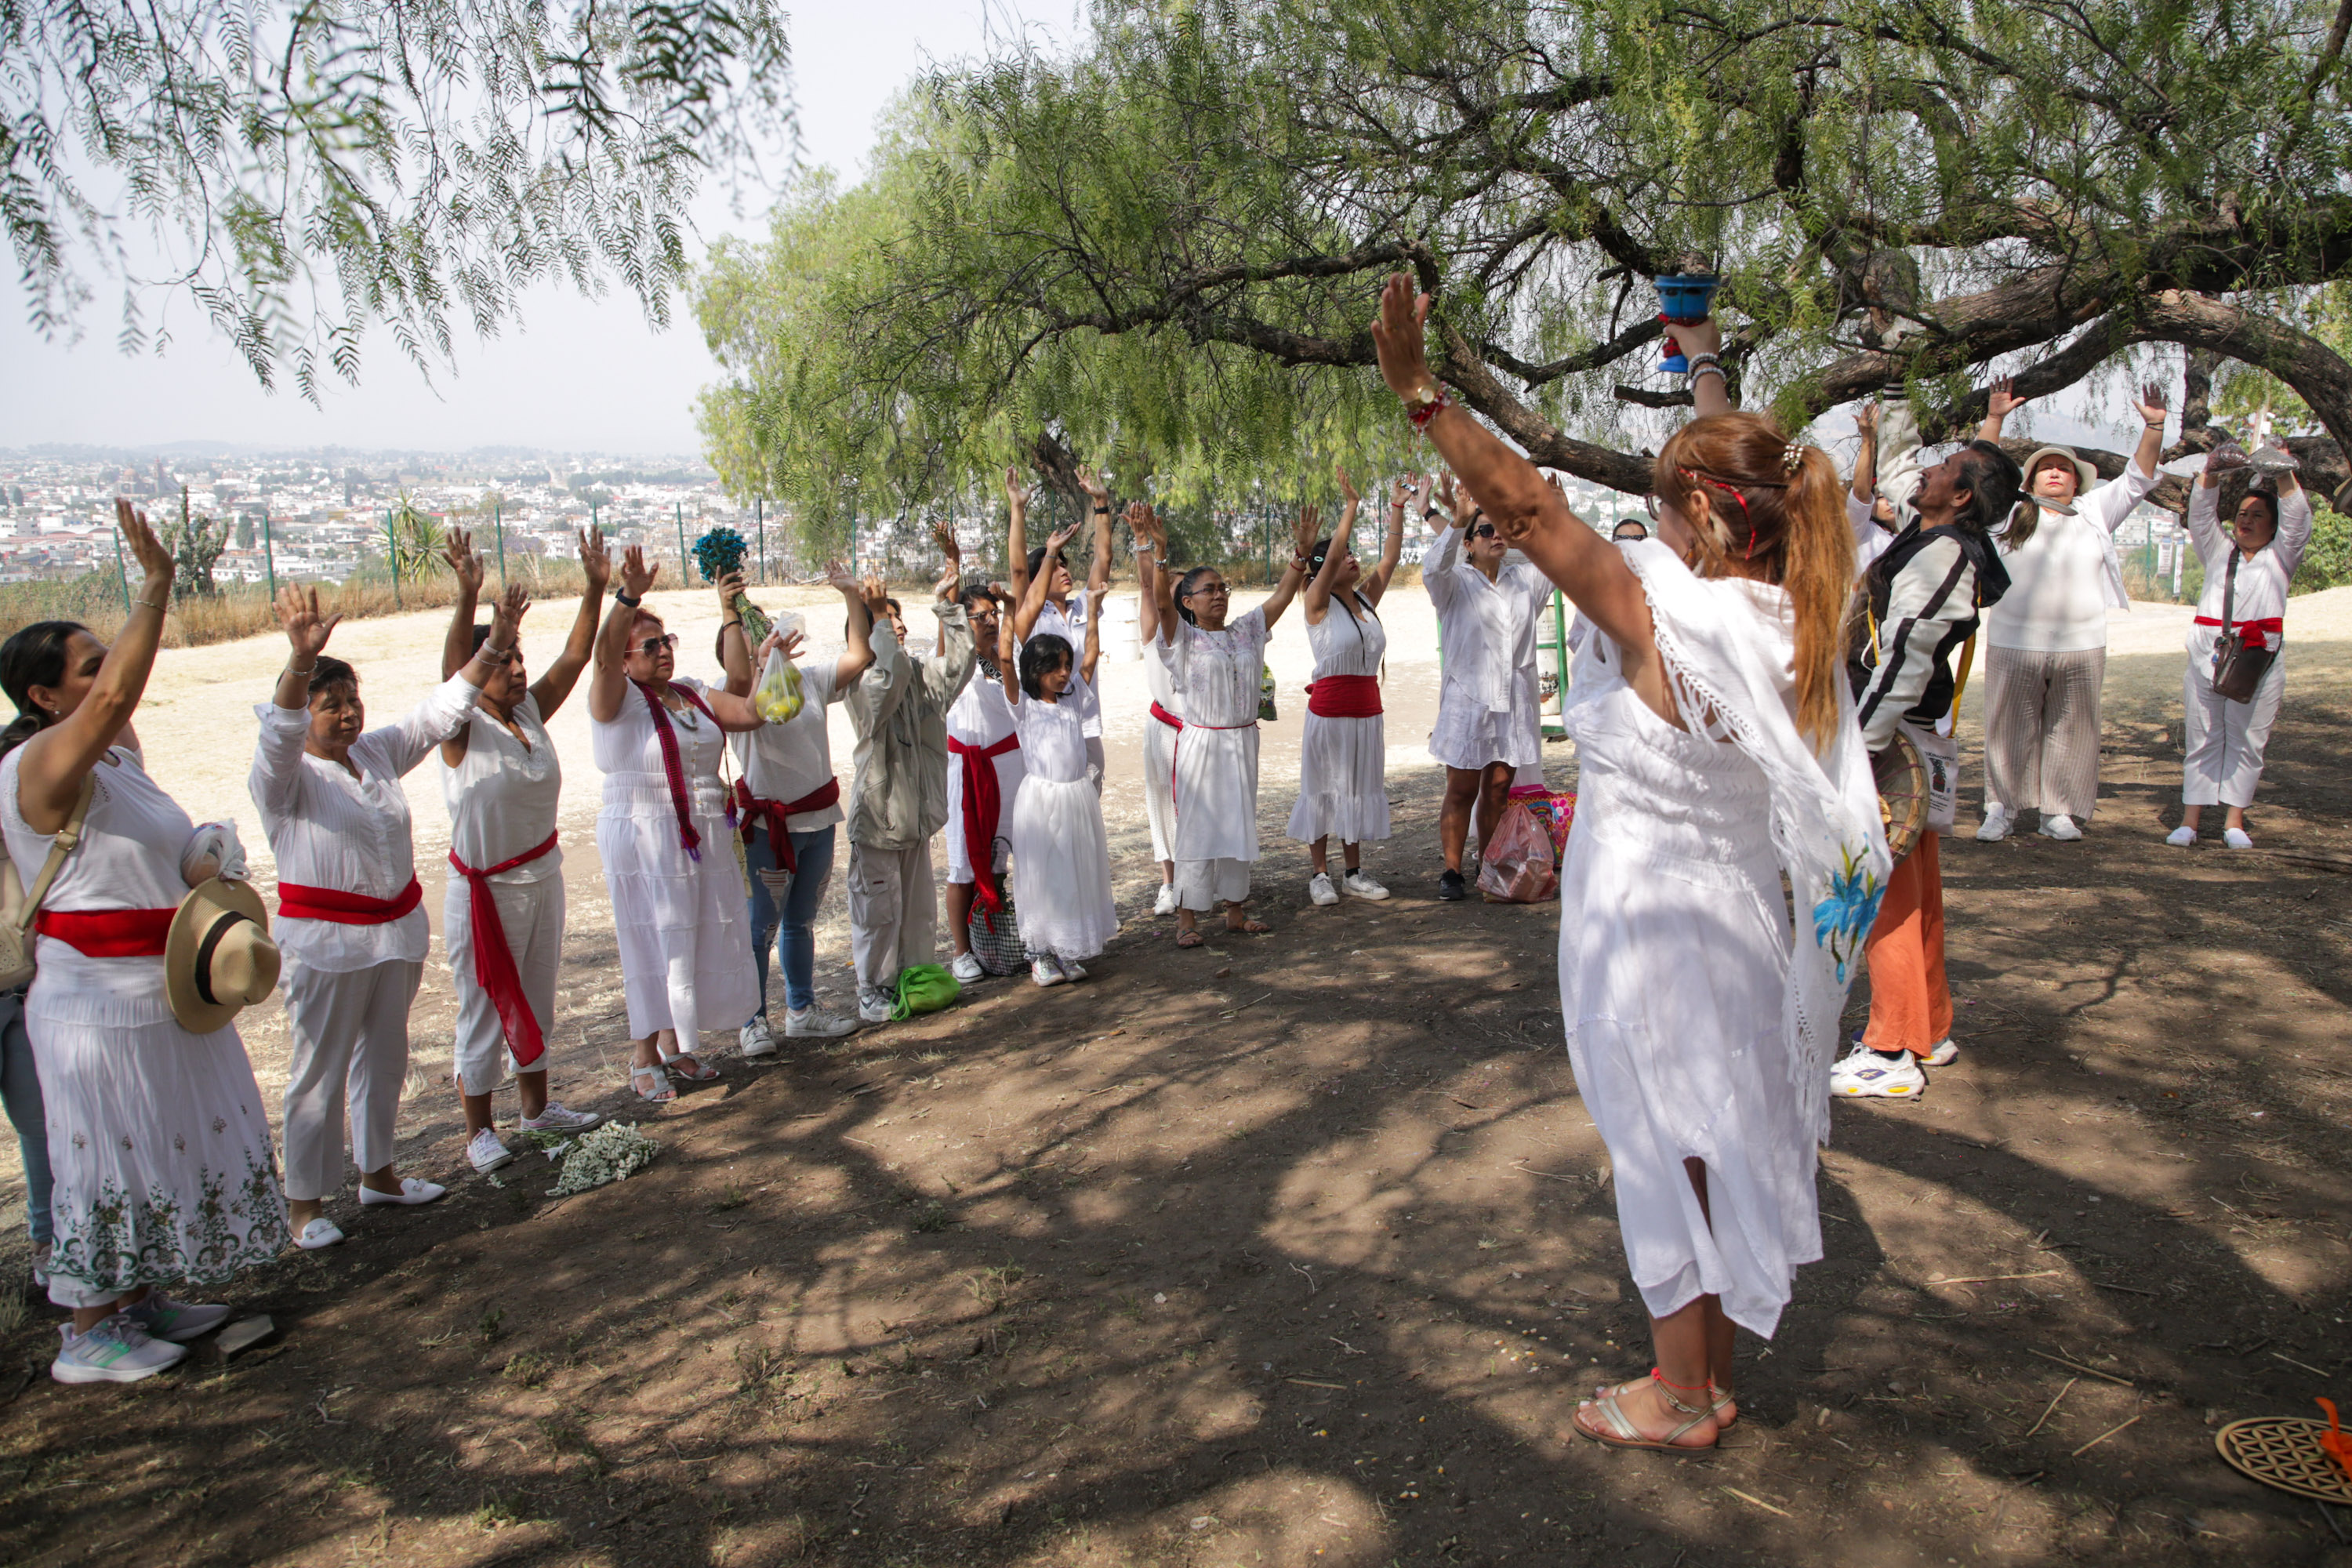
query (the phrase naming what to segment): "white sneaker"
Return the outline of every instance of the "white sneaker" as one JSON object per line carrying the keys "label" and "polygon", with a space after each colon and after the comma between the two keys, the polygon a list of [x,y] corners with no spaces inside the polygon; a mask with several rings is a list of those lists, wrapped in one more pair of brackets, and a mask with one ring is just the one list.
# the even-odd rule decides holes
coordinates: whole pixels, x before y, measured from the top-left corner
{"label": "white sneaker", "polygon": [[494,1129],[485,1128],[473,1136],[467,1146],[467,1155],[474,1169],[479,1173],[487,1173],[511,1163],[514,1157]]}
{"label": "white sneaker", "polygon": [[1956,1043],[1948,1037],[1934,1047],[1922,1061],[1924,1066],[1940,1068],[1948,1065],[1957,1058],[1958,1053]]}
{"label": "white sneaker", "polygon": [[316,1250],[341,1243],[346,1239],[344,1233],[331,1220],[321,1215],[307,1222],[295,1238],[295,1246],[305,1250]]}
{"label": "white sneaker", "polygon": [[1977,840],[1982,842],[1997,842],[2008,837],[2013,825],[2013,819],[2005,807],[1996,804],[1989,804],[1985,809],[1983,819],[1975,835]]}
{"label": "white sneaker", "polygon": [[949,966],[950,974],[961,984],[972,984],[987,979],[987,972],[973,952],[967,952],[955,956]]}
{"label": "white sneaker", "polygon": [[573,1134],[585,1132],[602,1125],[605,1119],[602,1113],[572,1111],[558,1102],[549,1100],[538,1117],[522,1117],[519,1124],[523,1131]]}
{"label": "white sneaker", "polygon": [[1348,871],[1340,882],[1340,891],[1349,896],[1370,900],[1383,900],[1390,897],[1390,890],[1359,868]]}
{"label": "white sneaker", "polygon": [[818,1005],[803,1010],[787,1010],[785,1035],[789,1038],[833,1038],[849,1034],[857,1026],[855,1021],[830,1013]]}
{"label": "white sneaker", "polygon": [[859,1019],[864,1023],[877,1025],[890,1022],[895,1001],[888,992],[875,988],[861,988],[858,1002]]}
{"label": "white sneaker", "polygon": [[1066,983],[1068,978],[1056,960],[1051,955],[1041,955],[1032,960],[1030,968],[1033,980],[1039,987],[1048,987]]}
{"label": "white sneaker", "polygon": [[418,1205],[431,1203],[445,1195],[446,1188],[440,1184],[413,1177],[404,1177],[399,1194],[383,1193],[363,1184],[360,1187],[360,1200],[362,1205]]}
{"label": "white sneaker", "polygon": [[61,1384],[124,1383],[141,1380],[176,1364],[188,1353],[182,1346],[152,1338],[127,1311],[118,1311],[82,1333],[75,1334],[69,1323],[59,1326],[62,1346],[50,1369],[53,1379]]}
{"label": "white sneaker", "polygon": [[1916,1098],[1927,1088],[1927,1079],[1916,1060],[1906,1052],[1900,1061],[1891,1061],[1866,1048],[1859,1048],[1833,1067],[1830,1084],[1832,1095],[1844,1097]]}
{"label": "white sneaker", "polygon": [[1178,897],[1173,883],[1164,882],[1160,885],[1153,908],[1153,914],[1157,917],[1171,916],[1178,909]]}
{"label": "white sneaker", "polygon": [[225,1304],[198,1304],[181,1302],[156,1289],[137,1304],[122,1310],[142,1331],[153,1339],[184,1344],[221,1325],[231,1314],[232,1309]]}
{"label": "white sneaker", "polygon": [[1307,888],[1312,903],[1318,907],[1335,905],[1339,901],[1339,895],[1328,873],[1318,873],[1310,878]]}
{"label": "white sneaker", "polygon": [[2036,831],[2041,835],[2055,840],[2070,842],[2081,839],[2084,836],[2081,827],[2066,814],[2044,815]]}
{"label": "white sneaker", "polygon": [[2168,846],[2178,847],[2189,847],[2198,842],[2199,836],[2197,828],[2183,825],[2169,834],[2165,841]]}
{"label": "white sneaker", "polygon": [[2251,837],[2242,828],[2225,828],[2223,838],[2225,846],[2233,849],[2250,849],[2254,847]]}
{"label": "white sneaker", "polygon": [[741,1055],[747,1058],[761,1058],[774,1055],[779,1047],[766,1016],[755,1015],[739,1029],[739,1045]]}
{"label": "white sneaker", "polygon": [[1067,960],[1056,959],[1066,979],[1074,983],[1085,979],[1088,972],[1077,962]]}

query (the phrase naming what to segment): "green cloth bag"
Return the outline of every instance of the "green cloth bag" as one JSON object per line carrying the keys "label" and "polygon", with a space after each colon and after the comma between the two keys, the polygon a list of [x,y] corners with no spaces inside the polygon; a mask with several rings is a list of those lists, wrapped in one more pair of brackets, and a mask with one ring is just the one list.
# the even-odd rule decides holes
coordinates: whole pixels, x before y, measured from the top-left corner
{"label": "green cloth bag", "polygon": [[939,1011],[955,1003],[961,993],[961,985],[946,967],[933,964],[910,966],[901,972],[891,1016],[893,1022],[902,1022],[915,1016]]}

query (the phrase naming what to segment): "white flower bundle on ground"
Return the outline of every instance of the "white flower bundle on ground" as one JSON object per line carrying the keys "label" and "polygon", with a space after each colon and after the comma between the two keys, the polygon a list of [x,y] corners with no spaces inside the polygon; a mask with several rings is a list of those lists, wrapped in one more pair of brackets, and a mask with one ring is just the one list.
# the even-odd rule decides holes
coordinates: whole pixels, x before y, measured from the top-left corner
{"label": "white flower bundle on ground", "polygon": [[562,1158],[558,1181],[550,1196],[567,1196],[625,1178],[648,1165],[661,1146],[637,1131],[635,1125],[609,1122],[549,1151],[550,1158]]}

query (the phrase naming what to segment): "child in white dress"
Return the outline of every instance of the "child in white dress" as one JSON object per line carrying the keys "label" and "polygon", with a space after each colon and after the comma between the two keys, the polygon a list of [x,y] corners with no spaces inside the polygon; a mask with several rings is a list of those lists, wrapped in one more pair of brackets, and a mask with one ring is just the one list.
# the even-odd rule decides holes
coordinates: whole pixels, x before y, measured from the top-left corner
{"label": "child in white dress", "polygon": [[1603,1445],[1680,1451],[1709,1448],[1738,1415],[1731,1395],[1734,1323],[1769,1337],[1790,1295],[1794,1268],[1822,1256],[1813,1147],[1828,1131],[1828,1074],[1847,984],[1892,869],[1842,663],[1853,547],[1828,455],[1789,441],[1763,416],[1729,411],[1711,321],[1675,329],[1690,359],[1697,418],[1666,443],[1656,461],[1659,541],[1615,546],[1579,521],[1535,468],[1438,390],[1423,347],[1427,302],[1401,275],[1389,282],[1374,333],[1384,378],[1489,517],[1591,621],[1571,718],[1583,771],[1579,818],[1561,875],[1559,975],[1569,1046],[1580,1089],[1610,1151],[1628,1265],[1651,1315],[1655,1370],[1577,1407],[1574,1430]]}
{"label": "child in white dress", "polygon": [[[1302,742],[1299,793],[1287,829],[1290,838],[1308,845],[1314,869],[1307,889],[1315,905],[1335,905],[1342,894],[1375,900],[1387,899],[1388,890],[1360,869],[1361,844],[1388,837],[1391,819],[1384,784],[1385,737],[1379,680],[1387,640],[1376,610],[1400,561],[1408,490],[1403,480],[1397,482],[1384,549],[1378,567],[1367,575],[1349,547],[1360,499],[1343,468],[1336,473],[1346,502],[1335,533],[1317,543],[1308,559],[1310,574],[1301,597],[1315,662]],[[1333,836],[1342,842],[1345,876],[1336,887],[1328,869],[1328,840]]]}
{"label": "child in white dress", "polygon": [[[1164,659],[1148,653],[1143,661],[1150,700],[1143,741],[1144,799],[1155,860],[1161,877],[1153,909],[1154,916],[1172,915],[1177,910],[1174,854],[1176,816],[1172,793],[1174,760],[1183,726],[1181,703]],[[1139,637],[1147,649],[1158,646],[1158,576],[1168,569],[1143,523],[1150,512],[1142,503],[1132,503],[1127,515],[1130,529],[1135,531],[1133,552],[1139,581]]]}
{"label": "child in white dress", "polygon": [[[1013,876],[1022,936],[1031,958],[1033,980],[1042,988],[1086,977],[1080,961],[1098,955],[1118,929],[1099,792],[1091,780],[1078,689],[1092,676],[1098,658],[1097,592],[1088,590],[1083,658],[1058,634],[1041,634],[1017,648],[1014,617],[1001,624],[998,668],[1002,689],[1011,710],[1024,764],[1012,812]],[[1042,584],[1032,584],[1032,598],[1042,598]]]}

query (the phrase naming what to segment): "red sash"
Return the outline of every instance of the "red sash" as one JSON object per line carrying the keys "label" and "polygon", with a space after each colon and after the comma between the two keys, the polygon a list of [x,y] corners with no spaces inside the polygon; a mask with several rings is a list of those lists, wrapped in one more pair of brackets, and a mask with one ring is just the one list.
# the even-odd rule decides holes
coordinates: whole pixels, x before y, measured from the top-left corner
{"label": "red sash", "polygon": [[488,879],[539,859],[556,847],[559,835],[552,832],[546,840],[531,849],[492,867],[478,870],[465,864],[453,848],[448,857],[450,866],[467,879],[469,893],[469,921],[476,981],[492,1002],[514,1059],[526,1069],[543,1054],[542,1031],[521,990],[520,978]]}
{"label": "red sash", "polygon": [[1166,710],[1156,700],[1150,706],[1150,714],[1163,724],[1181,731],[1184,727],[1184,721]]}
{"label": "red sash", "polygon": [[399,920],[420,906],[423,891],[415,876],[400,893],[388,900],[346,891],[279,882],[279,912],[280,917],[317,920],[349,925],[379,925]]}
{"label": "red sash", "polygon": [[[2270,647],[2269,638],[2275,637],[2283,643],[2284,624],[2283,617],[2269,617],[2258,619],[2237,621],[2233,627],[2242,637],[2251,644],[2259,634],[2263,639],[2263,646]],[[2220,628],[2223,623],[2218,618],[2199,616],[2194,618],[2194,625]]]}
{"label": "red sash", "polygon": [[839,804],[841,791],[837,776],[801,799],[782,803],[754,796],[742,778],[735,782],[732,805],[739,817],[742,836],[748,844],[761,823],[767,825],[775,865],[787,872],[797,872],[797,860],[788,825],[789,816],[825,809]]}
{"label": "red sash", "polygon": [[1356,718],[1380,716],[1383,711],[1381,691],[1377,677],[1358,675],[1326,676],[1307,684],[1307,710],[1314,715],[1329,718]]}
{"label": "red sash", "polygon": [[165,952],[167,937],[176,909],[142,910],[55,910],[43,909],[36,916],[35,928],[40,934],[61,940],[89,957],[124,957],[160,956]]}
{"label": "red sash", "polygon": [[986,749],[949,738],[948,749],[962,758],[962,818],[967,854],[974,877],[973,909],[980,911],[987,930],[994,931],[993,912],[1003,908],[1003,898],[993,866],[993,847],[1002,816],[1001,790],[993,759],[1019,747],[1018,734],[1009,734]]}

